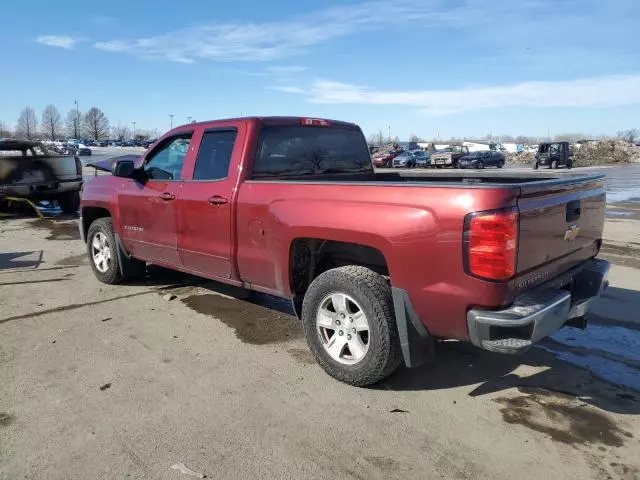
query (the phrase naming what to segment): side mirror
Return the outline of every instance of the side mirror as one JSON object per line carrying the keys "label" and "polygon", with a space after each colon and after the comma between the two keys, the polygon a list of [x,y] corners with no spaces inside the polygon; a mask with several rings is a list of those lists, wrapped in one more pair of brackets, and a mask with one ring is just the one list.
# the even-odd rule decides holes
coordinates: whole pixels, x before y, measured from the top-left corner
{"label": "side mirror", "polygon": [[130,160],[118,160],[113,166],[112,171],[112,175],[117,177],[132,178],[135,171],[135,166],[134,161]]}

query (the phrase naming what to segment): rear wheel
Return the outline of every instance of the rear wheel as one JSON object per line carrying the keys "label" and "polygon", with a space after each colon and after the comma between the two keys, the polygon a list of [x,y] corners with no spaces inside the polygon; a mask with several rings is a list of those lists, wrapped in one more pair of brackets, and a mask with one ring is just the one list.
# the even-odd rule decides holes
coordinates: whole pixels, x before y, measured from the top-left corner
{"label": "rear wheel", "polygon": [[535,170],[536,170],[540,167],[539,166],[538,162],[535,162],[533,168]]}
{"label": "rear wheel", "polygon": [[477,164],[477,168],[480,169],[484,169],[484,163],[481,161],[480,160]]}
{"label": "rear wheel", "polygon": [[557,161],[555,160],[554,160],[550,163],[549,168],[552,169],[557,169],[558,167]]}
{"label": "rear wheel", "polygon": [[69,214],[77,212],[80,206],[80,195],[78,191],[74,191],[70,192],[66,192],[61,194],[57,197],[57,201],[59,206],[63,212]]}
{"label": "rear wheel", "polygon": [[572,161],[571,159],[567,159],[566,164],[567,169],[572,169]]}
{"label": "rear wheel", "polygon": [[503,168],[505,163],[503,162],[505,161],[502,161],[498,163],[497,166],[499,168]]}
{"label": "rear wheel", "polygon": [[378,382],[392,373],[401,362],[401,356],[390,285],[385,279],[368,268],[357,266],[347,266],[325,271],[313,281],[304,297],[302,313],[302,321],[308,345],[320,366],[331,376],[343,382],[357,386],[365,386]]}

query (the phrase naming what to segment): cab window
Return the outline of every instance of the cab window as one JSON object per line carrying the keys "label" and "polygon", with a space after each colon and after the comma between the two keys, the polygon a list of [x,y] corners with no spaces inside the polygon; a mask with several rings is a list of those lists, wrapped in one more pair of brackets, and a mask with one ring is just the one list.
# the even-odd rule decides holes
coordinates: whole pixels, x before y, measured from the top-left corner
{"label": "cab window", "polygon": [[192,134],[188,133],[167,139],[156,149],[146,161],[144,167],[144,171],[149,179],[162,180],[180,180],[182,168],[188,150]]}

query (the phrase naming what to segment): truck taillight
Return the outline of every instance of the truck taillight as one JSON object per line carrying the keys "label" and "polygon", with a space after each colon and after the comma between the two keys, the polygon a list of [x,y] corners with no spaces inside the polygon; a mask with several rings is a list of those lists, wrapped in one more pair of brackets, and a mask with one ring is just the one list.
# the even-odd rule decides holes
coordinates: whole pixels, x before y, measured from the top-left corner
{"label": "truck taillight", "polygon": [[82,176],[82,164],[79,158],[75,156],[76,173],[78,176]]}
{"label": "truck taillight", "polygon": [[301,125],[304,126],[317,126],[330,127],[331,123],[328,121],[323,119],[311,118],[305,118],[301,119]]}
{"label": "truck taillight", "polygon": [[470,275],[492,281],[506,281],[513,277],[516,272],[518,237],[518,228],[519,214],[517,208],[512,209],[472,213],[465,218],[464,231],[464,249],[465,269]]}

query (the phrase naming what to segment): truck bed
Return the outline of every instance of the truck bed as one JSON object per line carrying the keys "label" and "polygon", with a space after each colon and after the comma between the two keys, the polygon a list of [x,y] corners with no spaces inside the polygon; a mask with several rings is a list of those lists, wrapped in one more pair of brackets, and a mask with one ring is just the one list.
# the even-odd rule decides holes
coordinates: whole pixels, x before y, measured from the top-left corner
{"label": "truck bed", "polygon": [[470,187],[476,186],[483,187],[508,187],[525,184],[537,187],[597,181],[604,179],[603,174],[557,173],[542,174],[535,172],[512,172],[503,170],[484,172],[472,172],[460,170],[453,170],[430,173],[404,171],[400,172],[389,172],[346,174],[326,174],[299,176],[289,176],[253,179],[252,182],[276,182],[315,183],[366,184],[391,185],[434,186],[442,187],[447,186],[458,187],[462,184],[466,184]]}

